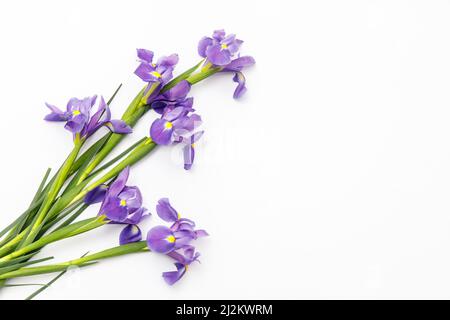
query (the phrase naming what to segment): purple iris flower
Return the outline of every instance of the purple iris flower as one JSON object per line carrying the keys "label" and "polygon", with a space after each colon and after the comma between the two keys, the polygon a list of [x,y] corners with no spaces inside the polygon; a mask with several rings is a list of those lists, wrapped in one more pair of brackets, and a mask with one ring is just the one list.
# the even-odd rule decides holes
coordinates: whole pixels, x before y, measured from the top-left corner
{"label": "purple iris flower", "polygon": [[[255,64],[254,58],[250,56],[240,56],[238,52],[243,41],[236,39],[235,34],[226,35],[224,30],[215,30],[212,37],[205,37],[201,39],[198,45],[198,51],[201,57],[207,58],[207,62],[215,66],[221,67],[223,72],[235,72],[235,76],[233,77],[233,81],[239,83],[234,93],[233,97],[237,99],[243,95],[246,91],[245,82],[245,78],[241,71],[244,68]],[[235,55],[238,57],[234,59]]]}
{"label": "purple iris flower", "polygon": [[233,34],[227,35],[223,29],[214,31],[212,38],[208,37],[203,37],[200,41],[198,45],[198,52],[202,57],[206,57],[213,65],[220,66],[225,66],[229,64],[232,60],[233,56],[238,53],[240,47],[243,41],[235,38],[237,37]]}
{"label": "purple iris flower", "polygon": [[98,97],[96,96],[81,99],[75,98],[70,99],[66,107],[66,111],[63,111],[53,105],[46,103],[46,106],[52,111],[44,119],[48,121],[57,121],[66,122],[65,128],[74,134],[74,135],[79,134],[81,138],[86,138],[93,134],[101,127],[105,126],[113,132],[121,134],[127,134],[132,132],[132,130],[123,120],[111,120],[111,112],[103,97],[101,97],[97,111],[91,116],[92,109]]}
{"label": "purple iris flower", "polygon": [[167,255],[176,260],[175,265],[177,271],[164,272],[162,275],[167,284],[172,285],[182,278],[186,272],[190,264],[195,261],[199,262],[198,257],[199,259],[200,253],[196,252],[194,246],[187,246],[183,250],[183,254],[173,251]]}
{"label": "purple iris flower", "polygon": [[187,94],[190,92],[191,86],[189,82],[185,80],[183,80],[178,83],[172,88],[154,98],[151,103],[151,106],[157,113],[162,114],[177,107],[192,108],[193,102],[193,98],[187,98]]}
{"label": "purple iris flower", "polygon": [[198,126],[201,124],[201,117],[196,114],[190,114],[195,110],[188,106],[187,107],[181,106],[177,106],[172,109],[166,109],[160,119],[156,119],[152,124],[150,130],[150,136],[155,143],[162,145],[168,145],[175,142],[180,142],[183,140],[183,136],[194,130]]}
{"label": "purple iris flower", "polygon": [[190,242],[200,237],[203,237],[208,235],[205,230],[195,230],[195,224],[192,220],[185,218],[181,218],[179,214],[170,204],[169,200],[167,198],[163,198],[158,201],[156,208],[158,216],[163,220],[167,222],[171,222],[172,224],[170,228],[165,226],[157,226],[151,229],[147,235],[147,242],[148,246],[152,251],[165,254],[168,254],[176,250],[189,247]]}
{"label": "purple iris flower", "polygon": [[148,211],[142,205],[142,196],[140,190],[134,186],[127,186],[126,183],[128,179],[130,170],[128,166],[119,174],[114,182],[108,187],[102,185],[89,192],[84,199],[85,203],[90,204],[102,201],[102,203],[99,214],[103,214],[109,219],[111,224],[124,224],[128,225],[122,231],[120,235],[120,245],[124,244],[139,241],[143,238],[141,231],[137,225],[148,215]]}
{"label": "purple iris flower", "polygon": [[151,83],[158,82],[162,85],[166,84],[172,77],[173,70],[175,66],[178,62],[178,54],[173,54],[169,56],[164,56],[159,59],[156,63],[153,62],[154,54],[152,51],[144,49],[137,49],[137,55],[140,60],[140,64],[134,73],[144,81]]}

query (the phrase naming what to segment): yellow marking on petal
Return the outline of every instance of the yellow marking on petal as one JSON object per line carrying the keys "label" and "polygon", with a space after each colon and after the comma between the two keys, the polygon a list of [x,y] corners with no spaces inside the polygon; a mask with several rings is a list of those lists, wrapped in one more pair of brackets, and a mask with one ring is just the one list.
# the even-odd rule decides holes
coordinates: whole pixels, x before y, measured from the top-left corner
{"label": "yellow marking on petal", "polygon": [[195,143],[192,143],[191,146],[193,148],[195,148]]}
{"label": "yellow marking on petal", "polygon": [[177,214],[177,218],[180,219],[181,217],[181,216],[178,212]]}
{"label": "yellow marking on petal", "polygon": [[165,129],[171,129],[173,126],[173,124],[169,121],[164,124]]}
{"label": "yellow marking on petal", "polygon": [[159,72],[155,71],[153,71],[150,73],[154,76],[158,78],[161,78],[162,76]]}
{"label": "yellow marking on petal", "polygon": [[74,117],[75,116],[80,115],[82,113],[78,110],[74,110],[72,113]]}
{"label": "yellow marking on petal", "polygon": [[186,272],[188,269],[188,265],[186,265],[188,264],[184,265],[185,269]]}
{"label": "yellow marking on petal", "polygon": [[169,235],[166,239],[169,243],[174,243],[176,239],[175,238],[173,235]]}
{"label": "yellow marking on petal", "polygon": [[120,206],[126,206],[127,204],[126,200],[121,200],[120,202]]}
{"label": "yellow marking on petal", "polygon": [[222,45],[221,43],[221,49],[227,49],[228,47],[228,45],[223,43]]}
{"label": "yellow marking on petal", "polygon": [[132,227],[132,231],[130,231],[134,234],[137,234],[139,232],[139,228],[138,230],[137,226],[133,225]]}

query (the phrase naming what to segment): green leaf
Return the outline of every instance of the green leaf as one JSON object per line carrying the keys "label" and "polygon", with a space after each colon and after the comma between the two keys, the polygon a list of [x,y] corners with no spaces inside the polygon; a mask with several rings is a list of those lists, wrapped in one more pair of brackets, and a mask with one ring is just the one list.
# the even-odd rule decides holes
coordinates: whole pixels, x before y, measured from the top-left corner
{"label": "green leaf", "polygon": [[[11,236],[15,236],[19,232],[20,232],[29,215],[32,210],[36,209],[38,205],[40,205],[43,199],[41,194],[51,170],[52,169],[48,168],[38,188],[28,209],[9,225],[4,229],[0,233],[0,238],[4,236],[8,231],[15,227],[15,232],[11,232]],[[0,247],[3,243],[0,243]]]}
{"label": "green leaf", "polygon": [[201,60],[198,64],[184,72],[178,76],[174,78],[169,82],[162,88],[161,93],[163,93],[169,90],[175,86],[177,84],[183,80],[187,79],[188,77],[200,67],[200,65],[204,63],[204,60]]}
{"label": "green leaf", "polygon": [[121,83],[110,98],[107,103],[107,105],[110,105],[114,99],[121,88],[122,86],[122,85]]}
{"label": "green leaf", "polygon": [[2,274],[13,271],[26,266],[30,265],[35,264],[53,259],[53,257],[48,257],[44,258],[31,261],[27,261],[25,262],[19,263],[5,267],[0,268],[0,274]]}
{"label": "green leaf", "polygon": [[141,139],[128,148],[123,152],[93,172],[91,175],[94,175],[104,170],[121,159],[133,150],[139,145],[147,139],[145,138],[143,138]]}

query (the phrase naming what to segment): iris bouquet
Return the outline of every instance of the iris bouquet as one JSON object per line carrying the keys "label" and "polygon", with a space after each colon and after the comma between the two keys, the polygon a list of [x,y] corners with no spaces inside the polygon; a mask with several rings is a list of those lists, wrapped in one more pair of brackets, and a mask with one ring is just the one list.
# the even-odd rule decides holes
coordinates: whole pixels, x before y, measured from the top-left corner
{"label": "iris bouquet", "polygon": [[[224,30],[216,30],[212,36],[202,38],[198,44],[198,53],[202,58],[196,65],[174,77],[174,71],[179,59],[177,54],[163,56],[156,60],[152,51],[144,49],[137,49],[139,64],[134,73],[146,83],[129,105],[120,119],[113,119],[109,106],[119,90],[120,86],[108,101],[101,97],[70,98],[64,110],[50,104],[46,104],[50,112],[44,120],[65,123],[64,127],[71,133],[73,140],[73,149],[55,173],[48,169],[27,209],[0,232],[0,289],[10,286],[9,279],[34,275],[59,272],[58,276],[35,293],[39,292],[58,278],[71,266],[85,267],[107,258],[142,252],[162,253],[174,260],[175,270],[162,273],[164,280],[171,286],[186,273],[188,266],[200,258],[193,244],[198,239],[208,235],[205,230],[197,229],[194,221],[179,214],[167,198],[160,199],[156,205],[156,212],[159,218],[167,224],[154,226],[144,236],[139,224],[150,216],[150,212],[145,208],[142,194],[139,187],[127,184],[132,180],[131,167],[159,148],[174,145],[182,145],[185,171],[192,168],[195,156],[195,144],[205,132],[199,128],[203,120],[193,107],[195,101],[189,96],[192,86],[218,73],[231,73],[237,85],[233,98],[238,98],[246,92],[245,78],[241,70],[254,64],[254,58],[239,53],[242,42],[233,34],[227,35]],[[110,224],[122,224],[123,228],[119,236],[118,245],[96,253],[90,253],[66,262],[46,265],[51,257],[36,259],[35,257],[43,247],[64,239],[77,236]],[[160,115],[149,127],[149,136],[141,138],[111,160],[107,158],[121,142],[124,136],[131,134],[136,123],[150,110]],[[98,205],[98,215],[91,217],[82,217],[83,212],[91,205]],[[109,129],[104,135],[94,141],[94,134],[103,128]],[[92,144],[87,147],[87,140]]]}

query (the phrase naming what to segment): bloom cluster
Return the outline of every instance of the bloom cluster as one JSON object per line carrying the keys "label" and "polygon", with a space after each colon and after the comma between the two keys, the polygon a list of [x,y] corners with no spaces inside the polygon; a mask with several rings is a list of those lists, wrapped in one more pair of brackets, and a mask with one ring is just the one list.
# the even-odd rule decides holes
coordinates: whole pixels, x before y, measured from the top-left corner
{"label": "bloom cluster", "polygon": [[[151,229],[147,235],[147,242],[149,249],[155,252],[165,254],[176,261],[177,271],[163,273],[163,277],[170,286],[180,279],[184,274],[188,265],[194,261],[198,261],[199,254],[191,244],[192,240],[209,235],[205,230],[195,230],[195,224],[192,220],[185,218],[181,218],[180,214],[171,206],[168,198],[163,198],[158,201],[156,208],[157,215],[163,220],[172,223],[171,227],[161,226],[157,226]],[[84,200],[85,204],[92,204],[102,202],[98,215],[105,215],[109,223],[114,224],[122,224],[126,225],[120,234],[118,242],[122,245],[142,240],[142,233],[138,225],[144,218],[150,215],[147,210],[142,205],[143,202],[141,193],[137,187],[126,185],[131,168],[127,167],[120,173],[116,179],[110,186],[102,185],[96,188],[87,194]]]}
{"label": "bloom cluster", "polygon": [[71,98],[67,104],[65,112],[53,105],[46,103],[46,106],[52,111],[44,119],[48,121],[55,121],[66,122],[65,128],[74,134],[74,136],[78,135],[82,138],[86,138],[92,135],[101,127],[105,126],[114,133],[127,134],[132,132],[131,127],[121,120],[111,120],[111,112],[103,97],[101,97],[97,111],[91,116],[92,109],[96,102],[98,96],[93,96],[81,99],[75,98]]}
{"label": "bloom cluster", "polygon": [[168,255],[176,261],[175,265],[177,270],[163,273],[164,278],[168,284],[172,285],[184,275],[188,267],[192,262],[197,261],[200,254],[195,251],[195,247],[190,243],[200,237],[209,236],[205,230],[196,230],[194,221],[186,218],[182,218],[178,212],[173,208],[167,198],[163,198],[158,201],[156,208],[158,216],[163,220],[173,224],[169,227],[165,226],[157,226],[151,229],[147,235],[147,242],[148,246],[152,251]]}
{"label": "bloom cluster", "polygon": [[239,49],[243,41],[236,38],[235,34],[226,35],[225,31],[222,29],[214,31],[212,37],[203,37],[198,44],[198,51],[199,55],[207,59],[206,64],[210,64],[214,66],[219,66],[223,72],[235,72],[235,76],[233,77],[233,81],[239,83],[234,93],[234,98],[240,98],[246,91],[245,82],[245,78],[242,72],[241,72],[243,68],[248,67],[255,64],[255,60],[250,56],[239,56]]}
{"label": "bloom cluster", "polygon": [[[159,199],[155,213],[168,224],[156,226],[149,230],[145,240],[139,224],[151,215],[145,207],[141,191],[138,187],[128,184],[131,166],[143,159],[158,146],[183,145],[184,169],[191,170],[195,156],[195,146],[204,133],[199,127],[203,120],[194,108],[194,100],[190,93],[193,85],[217,73],[234,73],[232,80],[238,84],[233,95],[237,99],[247,91],[243,69],[254,64],[255,60],[249,56],[241,56],[240,51],[243,42],[233,34],[227,35],[224,30],[216,30],[211,37],[202,37],[197,47],[201,60],[191,68],[174,77],[174,71],[179,59],[177,53],[155,59],[153,51],[137,48],[138,66],[134,73],[146,83],[124,112],[120,120],[112,118],[109,105],[116,94],[106,103],[103,97],[71,98],[63,110],[51,104],[45,104],[51,111],[44,119],[50,121],[65,122],[65,128],[73,134],[74,144],[73,149],[56,172],[50,177],[50,168],[46,173],[30,205],[23,214],[0,232],[0,288],[8,279],[45,273],[66,271],[67,266],[87,266],[99,260],[121,255],[149,251],[162,254],[174,260],[176,270],[162,273],[164,280],[171,285],[183,277],[189,265],[198,260],[200,255],[193,244],[197,239],[208,235],[206,231],[197,229],[194,221],[180,215],[172,206],[167,198]],[[28,266],[46,260],[33,258],[47,244],[84,233],[109,224],[123,225],[119,238],[120,245],[64,263],[34,267]],[[132,127],[151,109],[159,116],[149,125],[149,136],[141,139],[106,163],[107,158],[125,135],[132,132]],[[88,206],[101,202],[98,215],[86,219],[76,220]],[[95,141],[93,136],[102,126],[112,131]],[[87,140],[94,142],[87,148]]]}

